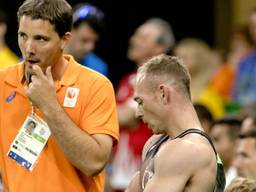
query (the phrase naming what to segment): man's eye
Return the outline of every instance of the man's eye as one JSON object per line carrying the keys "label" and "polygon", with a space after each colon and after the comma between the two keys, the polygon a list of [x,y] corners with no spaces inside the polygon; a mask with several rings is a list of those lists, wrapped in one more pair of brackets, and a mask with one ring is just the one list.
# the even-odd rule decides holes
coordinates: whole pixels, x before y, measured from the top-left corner
{"label": "man's eye", "polygon": [[19,37],[24,40],[28,39],[26,38],[28,37],[24,34],[23,33],[19,34]]}
{"label": "man's eye", "polygon": [[47,41],[48,39],[48,38],[41,36],[39,36],[35,38],[36,40],[43,41]]}

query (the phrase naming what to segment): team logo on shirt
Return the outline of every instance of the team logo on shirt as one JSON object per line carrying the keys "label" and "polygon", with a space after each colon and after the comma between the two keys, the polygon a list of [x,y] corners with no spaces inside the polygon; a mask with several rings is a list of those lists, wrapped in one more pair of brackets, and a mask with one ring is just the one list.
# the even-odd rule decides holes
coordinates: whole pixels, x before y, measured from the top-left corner
{"label": "team logo on shirt", "polygon": [[75,98],[76,94],[76,91],[73,89],[69,89],[67,92],[67,96],[70,100],[71,99]]}
{"label": "team logo on shirt", "polygon": [[75,107],[77,100],[79,92],[79,89],[78,88],[68,87],[66,91],[66,96],[65,94],[64,102],[63,106],[66,107]]}
{"label": "team logo on shirt", "polygon": [[16,91],[14,91],[4,100],[9,103],[16,97]]}

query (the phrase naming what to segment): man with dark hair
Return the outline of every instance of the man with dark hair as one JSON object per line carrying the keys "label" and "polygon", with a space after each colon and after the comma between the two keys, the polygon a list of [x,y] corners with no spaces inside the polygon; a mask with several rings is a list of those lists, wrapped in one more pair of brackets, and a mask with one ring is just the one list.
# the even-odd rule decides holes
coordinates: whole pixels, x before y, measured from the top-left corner
{"label": "man with dark hair", "polygon": [[237,176],[237,172],[235,168],[232,164],[233,161],[235,156],[236,148],[236,143],[240,130],[241,125],[241,121],[239,118],[231,116],[226,116],[215,121],[210,133],[210,135],[212,139],[217,151],[221,158],[223,162],[224,167],[226,176],[226,186]]}
{"label": "man with dark hair", "polygon": [[[248,106],[253,105],[256,101],[256,75],[255,77],[256,69],[256,50],[254,50],[245,58],[241,60],[239,64],[237,69],[236,74],[232,96],[233,96],[233,101],[239,104],[242,108]],[[252,9],[252,10],[249,17],[249,24],[250,34],[253,40],[254,46],[255,48],[256,44],[256,7]]]}
{"label": "man with dark hair", "polygon": [[159,191],[164,192],[175,191],[179,192],[184,191],[196,192],[200,191],[209,192],[217,191],[220,192],[224,190],[225,182],[224,172],[214,147],[209,137],[203,130],[192,103],[190,93],[190,77],[188,71],[184,66],[181,61],[175,57],[163,55],[153,57],[139,68],[135,88],[135,100],[138,105],[136,111],[136,115],[144,121],[155,134],[147,142],[144,147],[143,154],[143,164],[141,170],[135,175],[126,192]]}
{"label": "man with dark hair", "polygon": [[97,71],[106,76],[108,76],[108,67],[106,63],[93,52],[95,48],[97,42],[100,37],[103,33],[104,29],[104,13],[97,7],[87,3],[81,3],[83,4],[78,4],[74,6],[73,20],[72,29],[71,34],[72,32],[72,38],[65,50],[66,53],[73,55],[75,59],[79,61],[79,63],[92,69]]}
{"label": "man with dark hair", "polygon": [[[0,72],[0,168],[5,189],[9,191],[22,192],[46,192],[50,191],[59,192],[100,192],[104,190],[104,168],[109,158],[113,146],[118,140],[118,127],[114,91],[111,83],[106,77],[79,64],[69,55],[63,55],[64,48],[71,37],[72,13],[72,7],[64,0],[25,0],[18,10],[18,41],[24,60],[19,64]],[[25,132],[26,122],[31,120],[36,123],[38,128],[34,130],[33,137],[29,137]]]}
{"label": "man with dark hair", "polygon": [[256,158],[256,118],[254,117],[247,117],[243,122],[241,127],[241,131],[239,137],[238,143],[236,151],[236,156],[234,162],[234,166],[237,168],[238,176],[252,178],[256,179],[256,164],[255,166]]}

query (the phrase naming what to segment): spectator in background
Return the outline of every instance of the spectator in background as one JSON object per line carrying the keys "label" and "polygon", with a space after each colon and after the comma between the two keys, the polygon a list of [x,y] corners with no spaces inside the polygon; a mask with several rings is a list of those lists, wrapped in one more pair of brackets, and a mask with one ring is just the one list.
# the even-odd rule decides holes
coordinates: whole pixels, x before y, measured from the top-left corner
{"label": "spectator in background", "polygon": [[235,178],[226,189],[225,192],[256,192],[256,181],[255,179],[239,177],[237,178]]}
{"label": "spectator in background", "polygon": [[233,32],[231,35],[230,43],[229,52],[227,56],[227,62],[231,65],[232,65],[236,72],[236,70],[240,62],[251,53],[253,52],[254,48],[254,41],[251,34],[249,25],[241,25],[243,26],[239,26],[233,30]]}
{"label": "spectator in background", "polygon": [[5,36],[7,32],[8,26],[7,19],[7,15],[1,8],[0,11],[0,69],[3,68],[5,68],[15,64],[18,62],[18,58],[15,53],[10,50],[6,44],[5,40]]}
{"label": "spectator in background", "polygon": [[[112,166],[112,174],[110,178],[110,182],[114,191],[122,191],[127,187],[132,176],[141,166],[141,155],[144,144],[148,138],[152,135],[152,131],[143,123],[135,117],[136,104],[133,99],[135,81],[136,77],[136,70],[124,76],[118,87],[116,95],[118,114],[120,129],[121,130],[120,137],[120,141],[113,157]],[[154,56],[163,53],[168,53],[174,46],[175,41],[172,29],[169,23],[159,18],[151,18],[137,28],[135,32],[130,38],[127,56],[138,67],[140,66],[149,59]]]}
{"label": "spectator in background", "polygon": [[70,41],[65,50],[65,53],[73,55],[76,60],[81,64],[99,72],[100,73],[106,76],[108,76],[109,73],[107,64],[93,52],[95,48],[97,42],[103,32],[104,28],[104,15],[102,11],[98,8],[90,4],[78,4],[74,6],[73,20],[72,35],[71,41]]}
{"label": "spectator in background", "polygon": [[217,69],[216,63],[212,62],[213,54],[211,49],[203,40],[194,38],[187,38],[180,41],[175,48],[174,53],[179,57],[183,59],[186,66],[187,66],[191,76],[191,94],[193,103],[199,103],[207,107],[212,114],[214,119],[220,117],[224,114],[224,104],[222,99],[220,95],[214,90],[212,88],[210,84],[213,77]]}
{"label": "spectator in background", "polygon": [[196,103],[195,102],[194,107],[198,116],[200,122],[205,132],[209,134],[212,126],[214,122],[213,116],[212,115],[210,111],[203,105]]}
{"label": "spectator in background", "polygon": [[252,11],[250,15],[249,22],[249,27],[251,36],[253,40],[254,46],[254,51],[250,54],[244,59],[240,62],[236,73],[235,82],[233,91],[232,96],[233,101],[241,105],[242,106],[246,105],[250,105],[256,102],[256,53],[255,49],[256,43],[256,6]]}
{"label": "spectator in background", "polygon": [[228,117],[228,116],[219,119],[215,121],[213,126],[212,127],[210,134],[211,137],[215,147],[223,162],[226,178],[226,186],[237,176],[237,172],[234,166],[231,166],[235,156],[236,144],[236,143],[239,133],[241,125],[241,120],[235,117]]}
{"label": "spectator in background", "polygon": [[238,176],[243,177],[253,178],[256,179],[256,163],[255,165],[256,159],[256,118],[254,117],[248,117],[243,121],[236,151],[236,156],[234,162],[234,166],[235,166],[237,170]]}
{"label": "spectator in background", "polygon": [[252,53],[253,49],[253,41],[250,34],[248,25],[244,25],[246,26],[240,26],[234,29],[231,35],[230,43],[229,47],[229,51],[226,58],[222,62],[213,78],[212,82],[212,86],[214,90],[220,94],[223,99],[225,103],[225,109],[227,113],[236,113],[239,108],[233,108],[236,106],[233,106],[231,102],[232,94],[232,89],[234,84],[235,76],[239,63],[247,56]]}

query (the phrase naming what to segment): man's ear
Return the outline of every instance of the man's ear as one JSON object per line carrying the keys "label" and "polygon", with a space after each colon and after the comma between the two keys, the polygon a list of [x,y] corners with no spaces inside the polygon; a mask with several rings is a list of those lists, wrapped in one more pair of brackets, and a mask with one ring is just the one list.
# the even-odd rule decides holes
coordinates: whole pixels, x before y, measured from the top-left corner
{"label": "man's ear", "polygon": [[159,84],[160,98],[163,104],[168,104],[171,100],[171,89],[167,86],[163,84],[161,84],[160,86]]}
{"label": "man's ear", "polygon": [[61,46],[62,50],[64,50],[67,44],[71,38],[72,34],[71,36],[71,32],[67,32],[63,35],[62,40]]}

